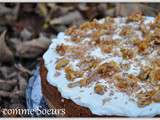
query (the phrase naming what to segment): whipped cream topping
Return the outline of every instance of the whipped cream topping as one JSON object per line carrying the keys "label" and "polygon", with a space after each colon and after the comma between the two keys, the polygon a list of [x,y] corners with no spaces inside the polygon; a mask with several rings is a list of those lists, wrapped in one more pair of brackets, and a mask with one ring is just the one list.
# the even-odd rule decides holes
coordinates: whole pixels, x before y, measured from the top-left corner
{"label": "whipped cream topping", "polygon": [[[117,90],[115,86],[112,84],[107,83],[107,81],[102,79],[100,80],[101,84],[105,84],[107,88],[107,92],[103,95],[96,94],[94,91],[94,87],[96,83],[92,82],[89,86],[85,87],[76,86],[72,88],[69,88],[68,85],[71,82],[66,79],[64,70],[61,70],[59,76],[55,76],[56,72],[57,72],[55,68],[57,60],[62,57],[56,52],[56,46],[62,44],[75,46],[77,45],[72,42],[66,40],[71,37],[64,34],[66,33],[60,32],[62,33],[59,33],[56,39],[53,39],[51,44],[46,52],[43,57],[45,63],[45,67],[48,69],[47,79],[50,84],[58,88],[63,98],[70,99],[77,104],[81,106],[83,106],[89,108],[93,114],[100,115],[110,115],[127,116],[131,117],[144,116],[149,116],[151,117],[160,114],[160,103],[153,103],[147,106],[143,107],[138,107],[136,100],[134,97],[134,95],[132,96],[135,101],[134,101],[126,94]],[[103,54],[99,48],[94,48],[93,50],[88,53],[89,54],[94,57],[102,58],[106,61],[110,61],[112,60],[117,62],[118,63],[124,63],[131,62],[132,64],[131,65],[129,70],[124,72],[135,75],[139,74],[140,70],[139,64],[132,63],[133,62],[131,61],[126,61],[121,58],[121,57],[117,56],[107,55]],[[71,61],[70,64],[74,69],[78,69],[76,65],[76,64],[80,62],[76,60],[75,61]],[[151,17],[146,17],[144,23],[147,24],[153,21],[155,19]],[[116,23],[117,22],[122,21],[122,24],[118,24],[119,26],[117,27],[119,27],[123,26],[123,22],[125,18],[115,18]],[[144,59],[137,55],[137,59],[142,59],[143,62],[140,64],[146,64],[148,63]],[[113,34],[113,39],[121,39],[121,36],[120,36],[116,34],[114,36]],[[142,34],[138,33],[137,33],[140,39]],[[101,22],[105,21],[103,19],[99,21]],[[75,81],[79,81],[78,77]],[[135,26],[131,24],[131,26],[137,27]],[[118,48],[114,48],[115,51]],[[126,46],[124,47],[128,47],[130,46]],[[117,31],[119,31],[118,28]],[[86,41],[88,40],[87,38]]]}

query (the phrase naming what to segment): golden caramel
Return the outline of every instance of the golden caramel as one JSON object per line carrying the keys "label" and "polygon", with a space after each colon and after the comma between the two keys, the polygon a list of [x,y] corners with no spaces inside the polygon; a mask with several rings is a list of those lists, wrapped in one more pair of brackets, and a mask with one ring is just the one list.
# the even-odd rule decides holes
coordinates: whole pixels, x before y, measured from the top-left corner
{"label": "golden caramel", "polygon": [[100,84],[96,84],[94,89],[95,93],[102,95],[105,93],[105,86]]}

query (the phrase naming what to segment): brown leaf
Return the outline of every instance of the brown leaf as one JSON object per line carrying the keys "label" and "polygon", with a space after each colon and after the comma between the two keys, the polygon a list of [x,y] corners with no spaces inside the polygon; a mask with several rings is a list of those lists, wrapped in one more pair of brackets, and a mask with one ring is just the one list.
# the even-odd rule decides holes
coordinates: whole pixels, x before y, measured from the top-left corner
{"label": "brown leaf", "polygon": [[9,91],[11,91],[16,84],[17,84],[17,80],[13,79],[14,80],[1,80],[0,78],[0,90]]}
{"label": "brown leaf", "polygon": [[74,11],[72,12],[71,12],[63,16],[61,16],[58,18],[56,18],[50,21],[51,26],[52,25],[59,24],[70,24],[76,21],[76,22],[80,20],[83,20],[83,18],[79,11]]}
{"label": "brown leaf", "polygon": [[18,57],[27,58],[33,58],[37,57],[45,52],[45,51],[48,47],[50,43],[50,40],[47,38],[41,35],[40,36],[40,37],[36,39],[34,39],[30,41],[21,42],[17,45],[15,46],[17,46],[16,49],[16,54]]}
{"label": "brown leaf", "polygon": [[6,7],[2,4],[0,4],[0,15],[4,15],[12,12],[12,9]]}
{"label": "brown leaf", "polygon": [[15,64],[15,68],[19,70],[21,73],[25,74],[32,75],[32,71],[31,71],[23,66],[21,65],[23,64]]}
{"label": "brown leaf", "polygon": [[6,62],[4,63],[8,62],[12,62],[13,60],[13,56],[14,58],[13,54],[6,44],[5,39],[6,31],[4,31],[0,36],[0,62]]}
{"label": "brown leaf", "polygon": [[159,12],[157,10],[152,7],[149,6],[151,5],[141,4],[135,3],[133,4],[117,4],[116,7],[116,15],[125,16],[127,16],[133,13],[134,12],[139,12],[139,11],[143,13],[144,15],[153,16],[154,16],[156,12]]}
{"label": "brown leaf", "polygon": [[27,82],[25,78],[24,78],[20,75],[18,75],[19,88],[21,92],[22,90],[22,96],[25,96],[25,90],[27,86]]}
{"label": "brown leaf", "polygon": [[140,4],[139,4],[133,3],[135,4],[117,4],[116,7],[116,15],[123,16],[127,16],[132,13],[134,12],[141,11],[140,6]]}

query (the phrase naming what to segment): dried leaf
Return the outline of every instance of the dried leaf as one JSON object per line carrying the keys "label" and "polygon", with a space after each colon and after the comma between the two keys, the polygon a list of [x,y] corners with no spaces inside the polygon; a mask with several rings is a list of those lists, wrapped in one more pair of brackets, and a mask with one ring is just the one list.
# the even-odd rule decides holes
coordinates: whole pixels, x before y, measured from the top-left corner
{"label": "dried leaf", "polygon": [[134,12],[136,12],[141,11],[140,4],[135,4],[137,3],[133,4],[117,4],[116,7],[116,15],[125,16],[127,16]]}
{"label": "dried leaf", "polygon": [[47,8],[46,4],[42,3],[38,4],[38,7],[41,15],[46,16],[47,16],[48,11]]}
{"label": "dried leaf", "polygon": [[31,38],[32,34],[28,29],[23,29],[20,33],[21,38],[24,40],[29,40]]}
{"label": "dried leaf", "polygon": [[18,74],[19,87],[19,88],[22,92],[23,96],[25,96],[25,90],[27,86],[27,82],[26,79],[19,75]]}
{"label": "dried leaf", "polygon": [[0,62],[6,62],[4,63],[8,62],[12,62],[13,60],[13,56],[14,58],[13,54],[6,44],[5,39],[6,31],[4,31],[0,36]]}
{"label": "dried leaf", "polygon": [[154,16],[156,12],[159,12],[157,10],[152,7],[151,7],[148,5],[135,3],[133,4],[117,4],[116,7],[116,15],[125,16],[127,16],[133,13],[134,12],[141,12],[146,15]]}
{"label": "dried leaf", "polygon": [[32,71],[31,71],[28,69],[24,67],[20,64],[15,64],[15,66],[18,70],[24,74],[26,74],[26,73],[30,75],[32,75]]}
{"label": "dried leaf", "polygon": [[34,58],[44,53],[45,51],[48,47],[50,43],[50,40],[42,35],[40,35],[40,37],[36,39],[32,39],[34,40],[19,43],[16,48],[16,55],[23,58]]}
{"label": "dried leaf", "polygon": [[9,8],[4,6],[3,4],[0,4],[0,15],[4,15],[12,12],[12,9]]}
{"label": "dried leaf", "polygon": [[60,24],[69,24],[75,21],[78,22],[76,21],[83,20],[83,18],[79,11],[74,11],[72,12],[71,12],[63,16],[61,16],[58,18],[51,20],[50,23],[51,25]]}
{"label": "dried leaf", "polygon": [[14,80],[1,80],[0,78],[0,90],[9,91],[11,91],[16,84],[17,84],[17,80],[13,79]]}

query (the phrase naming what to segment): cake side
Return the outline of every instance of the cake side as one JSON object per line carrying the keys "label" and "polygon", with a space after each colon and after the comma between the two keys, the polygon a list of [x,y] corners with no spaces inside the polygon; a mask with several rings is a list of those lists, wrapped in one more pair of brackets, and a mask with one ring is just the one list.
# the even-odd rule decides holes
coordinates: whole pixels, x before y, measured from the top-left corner
{"label": "cake side", "polygon": [[47,69],[45,68],[43,60],[42,59],[40,66],[40,74],[41,78],[42,92],[43,96],[48,104],[51,108],[61,109],[65,109],[65,113],[64,117],[89,117],[94,116],[89,109],[76,104],[72,101],[70,99],[66,99],[62,97],[60,93],[57,89],[57,88],[49,84],[46,79],[47,73]]}

